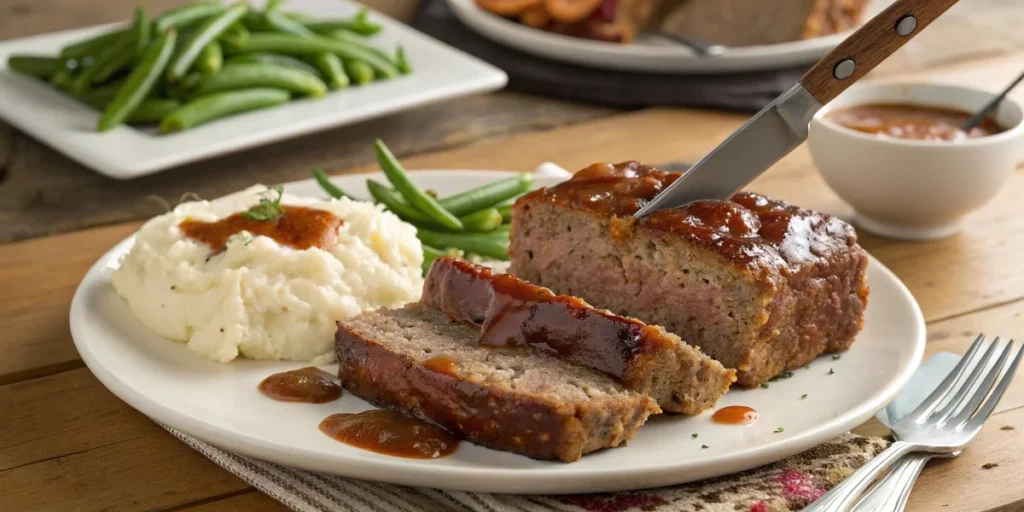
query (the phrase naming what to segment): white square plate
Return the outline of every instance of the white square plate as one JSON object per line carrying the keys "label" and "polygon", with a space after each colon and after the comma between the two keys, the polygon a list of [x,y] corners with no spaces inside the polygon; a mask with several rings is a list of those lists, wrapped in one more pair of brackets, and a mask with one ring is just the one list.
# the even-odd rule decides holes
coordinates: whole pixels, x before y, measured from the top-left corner
{"label": "white square plate", "polygon": [[[473,93],[499,89],[507,82],[507,76],[500,70],[383,15],[375,12],[371,17],[383,25],[383,30],[373,38],[373,45],[391,51],[399,44],[403,46],[414,69],[413,73],[391,80],[332,92],[321,98],[296,100],[284,105],[234,116],[178,133],[161,135],[154,130],[123,126],[105,133],[95,132],[99,112],[36,79],[11,72],[6,65],[8,55],[15,53],[53,55],[65,45],[109,29],[111,25],[86,28],[0,42],[0,116],[6,121],[86,166],[114,179],[131,179],[190,162],[279,140],[380,116],[416,106]],[[349,0],[291,0],[287,9],[325,18],[350,17],[363,6]],[[253,7],[261,5],[263,0],[253,0]]]}

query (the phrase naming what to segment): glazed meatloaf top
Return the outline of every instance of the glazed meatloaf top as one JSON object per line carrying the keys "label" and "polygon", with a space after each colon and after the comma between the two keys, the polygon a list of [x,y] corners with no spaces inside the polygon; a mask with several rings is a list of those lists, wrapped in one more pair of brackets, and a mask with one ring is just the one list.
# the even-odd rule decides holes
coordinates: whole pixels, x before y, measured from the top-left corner
{"label": "glazed meatloaf top", "polygon": [[754,193],[740,192],[727,201],[701,200],[679,207],[659,210],[639,220],[632,216],[645,204],[681,176],[681,172],[664,171],[632,160],[613,165],[605,163],[594,164],[576,173],[573,178],[560,184],[535,191],[519,200],[526,204],[535,201],[546,201],[612,218],[608,234],[613,238],[626,238],[634,229],[656,234],[678,236],[716,253],[726,260],[767,276],[799,272],[806,265],[821,262],[856,245],[856,233],[850,225],[832,216],[804,209]]}

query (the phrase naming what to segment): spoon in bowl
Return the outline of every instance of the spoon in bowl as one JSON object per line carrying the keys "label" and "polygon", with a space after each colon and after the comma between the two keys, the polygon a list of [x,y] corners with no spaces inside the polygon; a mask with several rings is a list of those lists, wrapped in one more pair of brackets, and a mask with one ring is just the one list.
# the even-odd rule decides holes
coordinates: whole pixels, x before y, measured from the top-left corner
{"label": "spoon in bowl", "polygon": [[959,128],[964,132],[968,132],[982,123],[999,105],[1011,90],[1024,80],[1024,73],[1022,73],[998,95],[989,102],[977,113],[963,123]]}

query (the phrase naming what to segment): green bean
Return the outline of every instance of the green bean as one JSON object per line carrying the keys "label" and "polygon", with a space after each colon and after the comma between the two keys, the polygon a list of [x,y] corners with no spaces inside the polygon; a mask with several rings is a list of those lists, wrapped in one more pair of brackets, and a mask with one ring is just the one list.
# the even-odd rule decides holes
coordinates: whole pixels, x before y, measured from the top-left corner
{"label": "green bean", "polygon": [[315,75],[318,74],[318,69],[297,58],[286,55],[258,52],[260,53],[243,53],[232,57],[227,60],[228,64],[244,63],[253,64],[257,63],[274,65],[298,69]]}
{"label": "green bean", "polygon": [[341,29],[347,30],[363,36],[370,36],[374,35],[382,30],[382,25],[373,21],[369,20],[369,10],[364,8],[357,13],[353,18],[342,20],[323,20],[313,21],[307,24],[307,27],[317,33],[329,33]]}
{"label": "green bean", "polygon": [[320,170],[314,170],[313,173],[315,179],[320,186],[333,198],[338,199],[344,197],[350,197],[341,188],[334,184],[324,172]]}
{"label": "green bean", "polygon": [[287,90],[264,88],[254,88],[242,90],[229,91],[202,96],[186,104],[163,119],[160,125],[160,131],[165,133],[179,131],[186,129],[220,118],[247,111],[279,105],[290,100],[290,95]]}
{"label": "green bean", "polygon": [[199,95],[227,90],[260,87],[266,87],[280,89],[307,96],[318,97],[326,94],[327,86],[316,75],[292,68],[267,64],[228,64],[221,72],[207,76],[197,90]]}
{"label": "green bean", "polygon": [[179,52],[175,55],[168,69],[168,80],[175,81],[186,75],[204,47],[216,39],[231,25],[240,19],[248,11],[248,6],[243,3],[237,3],[222,13],[204,22],[181,48]]}
{"label": "green bean", "polygon": [[512,224],[508,223],[501,224],[489,233],[496,235],[504,234],[504,236],[507,236],[511,229],[511,225]]}
{"label": "green bean", "polygon": [[400,73],[394,64],[388,60],[383,60],[371,52],[366,51],[365,47],[348,42],[326,37],[306,38],[288,34],[266,33],[253,33],[240,50],[244,52],[268,52],[307,56],[327,52],[336,54],[344,59],[357,59],[365,61],[373,67],[377,75],[384,78],[397,77]]}
{"label": "green bean", "polygon": [[216,41],[212,41],[203,49],[196,63],[196,68],[202,73],[209,74],[216,73],[221,70],[223,63],[223,54],[220,44]]}
{"label": "green bean", "polygon": [[29,55],[11,55],[8,59],[8,67],[12,70],[24,74],[44,79],[54,74],[62,69],[66,69],[64,61],[58,58],[45,56]]}
{"label": "green bean", "polygon": [[331,33],[330,37],[350,43],[361,48],[367,52],[372,53],[380,59],[384,61],[392,62],[397,67],[397,62],[384,52],[371,46],[365,44],[365,38],[345,30],[339,30]]}
{"label": "green bean", "polygon": [[396,51],[396,59],[395,57],[396,64],[402,74],[408,74],[412,72],[412,68],[411,64],[408,60],[403,46],[399,45]]}
{"label": "green bean", "polygon": [[390,211],[394,213],[402,219],[413,224],[429,226],[437,226],[436,222],[404,201],[401,195],[396,191],[373,180],[367,180],[367,187],[374,200],[382,204]]}
{"label": "green bean", "polygon": [[275,31],[294,35],[306,38],[313,38],[318,35],[301,23],[277,11],[269,11],[264,13],[265,22],[269,28]]}
{"label": "green bean", "polygon": [[374,70],[369,64],[364,61],[356,59],[344,59],[344,67],[347,74],[356,85],[363,85],[372,82],[374,78]]}
{"label": "green bean", "polygon": [[264,8],[264,13],[268,13],[277,10],[284,2],[284,0],[268,0]]}
{"label": "green bean", "polygon": [[228,28],[218,39],[228,50],[237,51],[244,43],[250,34],[243,24],[237,22],[228,27]]}
{"label": "green bean", "polygon": [[[450,232],[455,231],[442,225],[410,205],[399,192],[391,188],[371,180],[367,180],[367,186],[374,200],[384,205],[390,210],[401,218],[420,227],[425,227],[431,229]],[[465,230],[479,233],[488,232],[501,225],[501,215],[494,209],[485,209],[459,218]]]}
{"label": "green bean", "polygon": [[94,64],[80,73],[72,80],[71,87],[73,91],[82,92],[92,84],[103,83],[117,72],[128,65],[136,55],[133,33],[126,33],[117,41],[97,56]]}
{"label": "green bean", "polygon": [[99,110],[104,110],[109,103],[115,98],[119,90],[124,84],[124,80],[118,80],[74,95],[79,100]]}
{"label": "green bean", "polygon": [[312,16],[299,12],[283,12],[284,15],[294,20],[304,24],[304,25],[318,21],[318,19]]}
{"label": "green bean", "polygon": [[63,48],[58,56],[62,59],[81,59],[90,56],[94,56],[100,53],[132,29],[127,28],[123,28],[116,30],[110,31],[70,45]]}
{"label": "green bean", "polygon": [[147,8],[143,5],[136,7],[134,23],[132,30],[133,37],[135,44],[135,50],[139,56],[143,53],[151,41],[152,31],[152,25],[149,20]]}
{"label": "green bean", "polygon": [[460,218],[465,231],[470,232],[490,232],[494,230],[502,224],[502,216],[495,208],[488,208],[471,213]]}
{"label": "green bean", "polygon": [[202,83],[205,75],[195,70],[187,75],[179,81],[174,83],[165,83],[166,91],[167,96],[178,101],[186,101],[189,97],[193,95],[194,90]]}
{"label": "green bean", "polygon": [[218,15],[224,12],[224,7],[217,2],[198,2],[168,11],[158,16],[154,25],[155,30],[160,33],[164,32],[169,28],[182,28],[204,18]]}
{"label": "green bean", "polygon": [[342,61],[337,55],[330,53],[322,53],[317,55],[312,59],[319,69],[321,73],[327,80],[328,85],[333,89],[347,88],[350,82]]}
{"label": "green bean", "polygon": [[494,206],[508,199],[516,196],[528,190],[534,181],[534,175],[522,173],[516,176],[494,181],[481,186],[440,200],[441,205],[447,210],[456,215],[465,215],[478,210]]}
{"label": "green bean", "polygon": [[155,86],[170,61],[178,34],[172,28],[168,32],[160,34],[142,57],[114,98],[106,108],[98,122],[98,131],[107,131],[122,123],[150,93]]}
{"label": "green bean", "polygon": [[500,204],[496,206],[496,208],[502,216],[503,222],[507,223],[511,221],[511,212],[514,201],[509,201]]}
{"label": "green bean", "polygon": [[500,260],[508,260],[508,248],[509,242],[507,238],[493,236],[486,234],[452,233],[439,232],[421,228],[417,228],[417,236],[423,244],[435,247],[457,248],[468,253],[473,253],[488,258]]}
{"label": "green bean", "polygon": [[446,228],[457,230],[462,230],[462,224],[457,217],[448,212],[433,198],[413,183],[400,163],[381,140],[377,139],[374,144],[378,163],[389,180],[394,186],[406,199],[410,204]]}
{"label": "green bean", "polygon": [[242,18],[240,22],[248,31],[260,31],[265,30],[265,18],[258,12],[250,9]]}
{"label": "green bean", "polygon": [[63,89],[68,86],[70,82],[73,78],[71,72],[65,68],[61,68],[47,78],[48,82],[53,86],[59,89]]}
{"label": "green bean", "polygon": [[181,103],[173,99],[151,98],[143,101],[128,117],[126,121],[131,124],[145,124],[158,123],[165,117],[176,110],[181,107]]}

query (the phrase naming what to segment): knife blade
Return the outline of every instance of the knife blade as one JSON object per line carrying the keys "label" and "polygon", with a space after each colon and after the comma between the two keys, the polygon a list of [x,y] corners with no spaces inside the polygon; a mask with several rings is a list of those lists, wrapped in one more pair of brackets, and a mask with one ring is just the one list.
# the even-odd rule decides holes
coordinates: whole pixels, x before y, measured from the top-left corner
{"label": "knife blade", "polygon": [[741,189],[806,140],[810,120],[817,111],[897,50],[958,1],[956,0],[898,0],[866,23],[811,68],[797,83],[748,121],[677,180],[637,211],[635,217],[643,217],[656,210],[679,206],[700,199],[726,199]]}

